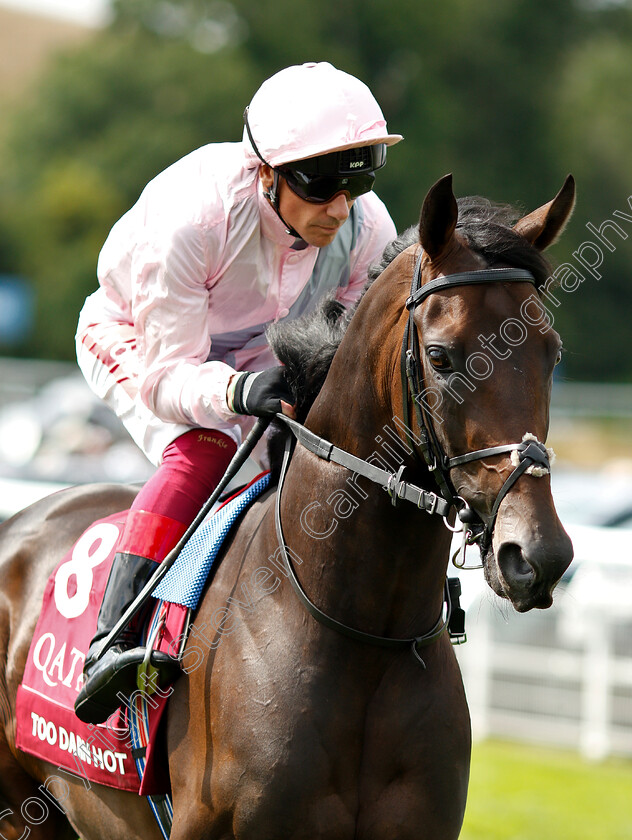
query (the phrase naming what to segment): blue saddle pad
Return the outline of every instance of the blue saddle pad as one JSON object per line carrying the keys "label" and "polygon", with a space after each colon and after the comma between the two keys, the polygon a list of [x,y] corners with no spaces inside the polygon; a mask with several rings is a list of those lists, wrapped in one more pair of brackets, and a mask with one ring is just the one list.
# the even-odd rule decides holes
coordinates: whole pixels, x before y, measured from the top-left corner
{"label": "blue saddle pad", "polygon": [[193,609],[197,607],[204,586],[215,559],[227,534],[238,517],[268,486],[271,473],[267,473],[254,481],[239,495],[224,505],[208,519],[199,526],[187,543],[164,578],[152,593],[153,597]]}

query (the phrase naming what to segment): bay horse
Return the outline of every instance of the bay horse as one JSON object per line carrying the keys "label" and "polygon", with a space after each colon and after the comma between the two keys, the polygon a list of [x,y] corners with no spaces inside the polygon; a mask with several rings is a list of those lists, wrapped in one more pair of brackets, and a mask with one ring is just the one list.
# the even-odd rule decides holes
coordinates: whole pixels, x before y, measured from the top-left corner
{"label": "bay horse", "polygon": [[[186,645],[202,650],[199,666],[177,680],[167,713],[166,746],[174,809],[172,840],[454,840],[460,833],[466,802],[471,741],[469,717],[461,677],[445,626],[445,581],[455,508],[481,550],[488,584],[519,611],[550,606],[553,589],[572,559],[572,546],[557,517],[551,495],[546,449],[552,371],[561,351],[559,337],[543,314],[535,289],[545,284],[550,268],[541,253],[560,234],[574,206],[574,183],[570,176],[554,199],[516,222],[505,208],[479,198],[456,201],[447,175],[426,194],[418,227],[385,252],[384,270],[371,282],[351,317],[328,314],[318,327],[301,326],[270,338],[292,375],[311,381],[318,392],[304,422],[308,432],[284,466],[282,490],[266,492],[249,509],[223,550],[223,559],[194,619],[217,643],[205,648],[193,633]],[[62,809],[51,808],[46,821],[26,825],[20,810],[56,768],[15,749],[15,700],[48,575],[86,527],[97,519],[130,507],[132,488],[95,485],[55,493],[12,518],[0,529],[0,623],[2,723],[0,746],[0,831],[3,837],[151,840],[160,836],[146,801],[136,795],[71,781]],[[388,477],[382,484],[369,481],[371,470]]]}

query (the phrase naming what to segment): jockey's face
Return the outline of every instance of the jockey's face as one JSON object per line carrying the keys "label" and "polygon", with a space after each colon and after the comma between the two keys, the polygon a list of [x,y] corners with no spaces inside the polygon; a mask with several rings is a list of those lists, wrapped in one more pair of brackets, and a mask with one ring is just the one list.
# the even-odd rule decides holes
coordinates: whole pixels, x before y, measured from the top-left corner
{"label": "jockey's face", "polygon": [[[314,204],[299,197],[290,189],[282,176],[279,179],[279,211],[284,220],[310,245],[324,247],[333,241],[339,229],[349,216],[349,212],[354,202],[343,192],[338,193],[328,202],[321,204]],[[264,191],[272,187],[274,175],[272,169],[266,165],[261,165],[260,175]]]}

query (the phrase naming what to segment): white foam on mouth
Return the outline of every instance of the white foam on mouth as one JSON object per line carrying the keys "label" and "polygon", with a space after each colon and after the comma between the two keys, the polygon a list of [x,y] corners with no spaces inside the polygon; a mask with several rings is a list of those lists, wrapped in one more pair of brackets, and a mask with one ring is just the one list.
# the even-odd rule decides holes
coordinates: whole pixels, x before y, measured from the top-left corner
{"label": "white foam on mouth", "polygon": [[[550,473],[550,469],[548,468],[533,464],[526,469],[525,473],[537,477],[541,477]],[[518,467],[521,463],[518,451],[511,451],[511,462],[514,467]],[[535,435],[527,432],[523,435],[522,442],[532,441],[537,443],[541,443]],[[555,451],[551,448],[546,448],[549,459],[550,466],[552,466],[556,458]]]}

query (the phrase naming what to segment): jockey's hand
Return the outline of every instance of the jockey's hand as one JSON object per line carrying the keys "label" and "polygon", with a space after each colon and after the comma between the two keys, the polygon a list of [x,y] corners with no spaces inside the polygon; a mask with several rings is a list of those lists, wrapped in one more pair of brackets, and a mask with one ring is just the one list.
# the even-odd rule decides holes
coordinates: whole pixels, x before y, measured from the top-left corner
{"label": "jockey's hand", "polygon": [[273,416],[277,413],[283,413],[289,416],[294,414],[292,407],[294,398],[287,383],[284,367],[280,366],[258,372],[241,372],[232,377],[227,394],[229,408],[235,413],[262,417]]}

